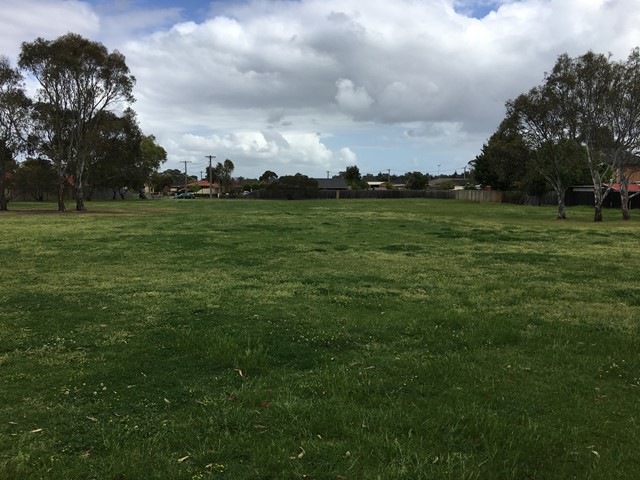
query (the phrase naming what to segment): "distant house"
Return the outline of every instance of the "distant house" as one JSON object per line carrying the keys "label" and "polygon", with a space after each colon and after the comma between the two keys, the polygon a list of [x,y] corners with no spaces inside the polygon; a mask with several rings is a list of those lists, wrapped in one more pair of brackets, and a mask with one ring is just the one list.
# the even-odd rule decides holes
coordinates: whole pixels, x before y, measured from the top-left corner
{"label": "distant house", "polygon": [[220,192],[220,187],[218,181],[213,181],[211,185],[208,180],[203,179],[198,181],[189,183],[188,186],[189,189],[195,189],[192,187],[199,187],[199,189],[196,193],[197,196],[209,196],[209,194],[217,196]]}
{"label": "distant house", "polygon": [[[367,183],[372,190],[387,190],[387,186],[389,182],[373,181],[367,181]],[[405,184],[403,183],[392,183],[392,189],[397,190],[402,190],[406,188]]]}
{"label": "distant house", "polygon": [[315,180],[317,181],[319,190],[330,191],[340,191],[349,190],[350,188],[346,183],[345,179],[341,177],[334,178],[316,178]]}
{"label": "distant house", "polygon": [[463,178],[451,177],[439,177],[429,181],[429,188],[433,190],[451,189],[455,189],[458,187],[460,187],[456,189],[463,189],[469,182],[469,180]]}

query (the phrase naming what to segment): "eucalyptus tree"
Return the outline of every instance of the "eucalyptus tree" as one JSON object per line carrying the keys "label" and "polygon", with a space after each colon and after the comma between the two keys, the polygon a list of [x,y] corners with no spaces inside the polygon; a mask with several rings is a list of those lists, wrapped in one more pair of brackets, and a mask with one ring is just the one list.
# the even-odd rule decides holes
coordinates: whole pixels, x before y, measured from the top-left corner
{"label": "eucalyptus tree", "polygon": [[640,148],[640,52],[636,47],[625,61],[613,62],[610,57],[590,51],[577,58],[571,58],[566,55],[561,55],[544,85],[552,91],[561,92],[566,101],[564,127],[572,129],[575,141],[584,147],[586,164],[593,184],[594,200],[594,221],[602,221],[602,209],[604,201],[617,180],[621,185],[623,218],[629,218],[628,201],[628,173]]}
{"label": "eucalyptus tree", "polygon": [[157,144],[154,135],[144,135],[141,130],[137,121],[135,113],[132,109],[126,109],[123,114],[119,116],[112,112],[103,112],[99,119],[100,127],[92,143],[93,147],[90,164],[87,168],[89,183],[94,186],[106,187],[112,189],[114,201],[118,193],[123,199],[126,189],[137,190],[142,198],[145,185],[150,182],[152,174],[167,160],[167,154],[164,148]]}
{"label": "eucalyptus tree", "polygon": [[51,191],[56,181],[55,169],[49,160],[44,158],[27,158],[19,164],[15,177],[15,184],[17,189],[24,194],[28,193],[35,201],[43,201]]}
{"label": "eucalyptus tree", "polygon": [[473,176],[476,181],[484,185],[500,190],[518,190],[523,188],[529,175],[528,170],[530,162],[531,152],[518,129],[513,116],[504,119],[496,131],[483,146],[480,154],[470,162],[473,169]]}
{"label": "eucalyptus tree", "polygon": [[26,149],[27,144],[26,139],[29,123],[30,101],[25,93],[22,74],[16,69],[12,68],[7,57],[0,56],[0,210],[7,210],[6,183],[16,165],[16,158],[18,154]]}
{"label": "eucalyptus tree", "polygon": [[58,211],[65,211],[64,190],[69,173],[73,175],[76,192],[76,210],[85,209],[83,193],[85,170],[91,155],[91,141],[99,127],[98,120],[102,112],[114,110],[134,101],[132,90],[135,79],[130,73],[123,55],[117,51],[110,52],[101,43],[88,40],[77,34],[69,33],[52,41],[38,38],[32,42],[22,44],[18,65],[35,78],[39,84],[36,99],[36,113],[35,118],[40,136],[39,146],[42,154],[47,156],[55,165],[58,179]]}
{"label": "eucalyptus tree", "polygon": [[584,155],[580,145],[575,142],[576,126],[570,120],[574,117],[566,90],[550,88],[547,84],[530,89],[528,93],[520,95],[514,100],[507,102],[507,116],[515,123],[523,140],[532,153],[530,157],[531,164],[544,179],[550,184],[557,196],[558,208],[557,219],[566,219],[566,190],[578,176],[581,169]]}
{"label": "eucalyptus tree", "polygon": [[109,188],[113,191],[113,199],[115,200],[118,193],[124,198],[124,189],[131,183],[130,179],[135,174],[135,166],[139,161],[141,150],[142,134],[135,117],[135,113],[130,109],[127,109],[121,117],[112,112],[102,112],[98,119],[99,128],[94,132],[90,161],[86,167],[88,182],[91,186]]}
{"label": "eucalyptus tree", "polygon": [[616,118],[612,108],[619,93],[614,90],[614,65],[607,56],[590,51],[580,57],[570,58],[565,54],[558,61],[546,81],[549,88],[568,92],[568,98],[572,108],[565,119],[565,123],[575,122],[575,140],[584,147],[586,164],[591,177],[594,189],[594,221],[602,221],[602,208],[604,200],[611,190],[614,176],[618,168],[619,155],[607,155],[612,151],[613,141],[611,127]]}
{"label": "eucalyptus tree", "polygon": [[629,200],[637,194],[630,195],[629,186],[631,174],[640,172],[640,49],[635,48],[625,62],[618,62],[614,67],[612,90],[613,94],[610,101],[612,114],[609,128],[611,132],[612,142],[612,147],[609,155],[613,164],[617,167],[615,171],[620,188],[622,217],[626,220],[630,219]]}

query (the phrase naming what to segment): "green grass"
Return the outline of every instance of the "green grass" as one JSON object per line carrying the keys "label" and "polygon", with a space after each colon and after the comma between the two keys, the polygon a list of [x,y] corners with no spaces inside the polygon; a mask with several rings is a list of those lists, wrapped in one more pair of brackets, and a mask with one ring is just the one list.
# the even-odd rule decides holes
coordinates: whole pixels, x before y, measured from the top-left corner
{"label": "green grass", "polygon": [[640,477],[640,391],[638,219],[623,223],[617,211],[605,211],[605,222],[594,225],[590,208],[569,209],[569,221],[557,222],[554,209],[423,200],[267,202],[247,201],[145,201],[89,203],[89,214],[26,213],[43,205],[14,203],[2,216],[0,322],[0,479],[487,479],[635,479]]}

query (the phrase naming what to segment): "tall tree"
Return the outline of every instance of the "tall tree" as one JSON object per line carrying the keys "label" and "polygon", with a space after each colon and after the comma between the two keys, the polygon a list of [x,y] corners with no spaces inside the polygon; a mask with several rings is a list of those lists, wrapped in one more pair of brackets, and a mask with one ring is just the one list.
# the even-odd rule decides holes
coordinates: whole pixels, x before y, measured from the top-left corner
{"label": "tall tree", "polygon": [[99,134],[95,141],[92,162],[89,168],[91,184],[111,188],[114,200],[118,192],[122,198],[126,189],[138,191],[139,195],[144,199],[144,187],[150,182],[152,174],[157,171],[161,164],[166,161],[167,154],[163,147],[155,143],[155,137],[151,135],[143,135],[132,109],[127,109],[121,117],[106,111],[101,118]]}
{"label": "tall tree", "polygon": [[[606,161],[605,152],[611,148],[611,132],[609,126],[612,119],[611,103],[615,94],[612,89],[613,75],[613,66],[608,57],[590,51],[574,60],[565,54],[556,64],[552,72],[547,79],[547,85],[553,90],[567,91],[570,104],[570,114],[575,117],[576,139],[584,146],[586,163],[594,185],[594,221],[602,221],[602,205],[611,188],[613,173],[617,168],[618,155],[609,156],[610,168],[604,169],[600,167]],[[603,175],[608,175],[609,184],[608,188],[603,188],[604,180]],[[566,118],[565,123],[574,119]]]}
{"label": "tall tree", "polygon": [[27,134],[30,106],[30,102],[25,93],[22,75],[17,69],[12,68],[7,57],[0,56],[0,211],[7,210],[6,183],[16,166],[16,156],[27,148],[25,138]]}
{"label": "tall tree", "polygon": [[263,183],[269,183],[274,180],[278,179],[278,175],[274,172],[270,170],[266,170],[259,178],[259,181]]}
{"label": "tall tree", "polygon": [[412,190],[424,190],[428,185],[429,181],[428,176],[420,172],[415,171],[407,174],[406,179],[405,188]]}
{"label": "tall tree", "polygon": [[357,165],[347,166],[343,175],[347,184],[353,189],[368,189],[369,187],[368,183],[362,178],[361,174]]}
{"label": "tall tree", "polygon": [[114,201],[118,193],[124,198],[124,189],[129,186],[131,179],[136,173],[136,165],[140,156],[141,150],[142,133],[135,118],[135,114],[131,109],[127,109],[121,117],[112,112],[102,112],[98,119],[99,128],[94,132],[90,160],[86,167],[86,179],[92,186],[110,188],[113,192]]}
{"label": "tall tree", "polygon": [[[640,52],[635,48],[626,61],[614,62],[607,56],[590,52],[574,59],[565,54],[559,57],[551,73],[546,79],[545,86],[555,97],[564,99],[564,128],[572,134],[575,141],[584,147],[586,164],[594,187],[594,222],[602,221],[602,209],[604,201],[616,180],[625,183],[623,163],[632,158],[640,147]],[[629,218],[628,200],[622,202],[623,218]],[[629,190],[622,187],[622,196]]]}
{"label": "tall tree", "polygon": [[631,198],[638,194],[630,195],[629,190],[630,177],[640,170],[640,102],[640,48],[635,48],[625,62],[618,62],[614,67],[614,77],[610,105],[612,112],[610,123],[612,142],[612,151],[608,154],[613,158],[612,162],[617,168],[617,178],[620,188],[622,216],[624,220],[630,219],[629,203]]}
{"label": "tall tree", "polygon": [[91,154],[91,141],[99,127],[98,119],[101,113],[134,101],[132,91],[135,79],[130,73],[123,55],[117,51],[109,52],[104,45],[86,39],[76,34],[70,33],[51,41],[39,38],[30,43],[23,42],[18,64],[38,81],[39,87],[37,94],[38,128],[41,133],[40,151],[54,163],[58,177],[58,211],[65,211],[64,187],[68,172],[72,170],[76,192],[76,209],[81,210],[85,209],[83,193],[85,170]]}
{"label": "tall tree", "polygon": [[518,129],[512,115],[503,120],[496,131],[483,146],[480,154],[470,162],[473,169],[473,176],[477,182],[495,189],[504,191],[513,190],[521,190],[524,186],[530,163],[531,152]]}
{"label": "tall tree", "polygon": [[576,179],[584,161],[580,146],[575,141],[575,126],[570,120],[574,117],[568,106],[567,92],[551,89],[546,85],[532,88],[527,94],[522,94],[514,100],[507,102],[507,116],[512,118],[518,126],[519,131],[527,145],[534,153],[531,157],[531,164],[547,181],[552,187],[557,196],[558,208],[557,219],[566,219],[566,190]]}
{"label": "tall tree", "polygon": [[46,194],[50,192],[56,181],[55,169],[49,160],[42,158],[29,158],[20,163],[15,176],[16,177],[15,184],[18,190],[30,194],[36,201],[43,201]]}
{"label": "tall tree", "polygon": [[232,161],[227,159],[223,162],[218,162],[216,166],[213,169],[212,179],[218,181],[220,190],[220,193],[229,193],[229,191],[233,181],[232,174],[235,167]]}

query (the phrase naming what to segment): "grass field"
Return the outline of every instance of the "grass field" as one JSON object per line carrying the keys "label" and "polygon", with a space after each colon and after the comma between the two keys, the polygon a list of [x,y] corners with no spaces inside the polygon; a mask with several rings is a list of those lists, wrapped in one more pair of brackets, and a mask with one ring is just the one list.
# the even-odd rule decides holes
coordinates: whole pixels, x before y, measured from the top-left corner
{"label": "grass field", "polygon": [[603,224],[593,224],[591,208],[569,209],[569,221],[557,222],[554,209],[423,200],[278,202],[197,200],[88,203],[88,214],[41,212],[42,204],[10,204],[11,212],[0,214],[2,293],[0,297],[0,479],[640,479],[640,389],[638,216],[624,224],[618,211],[606,211]]}

